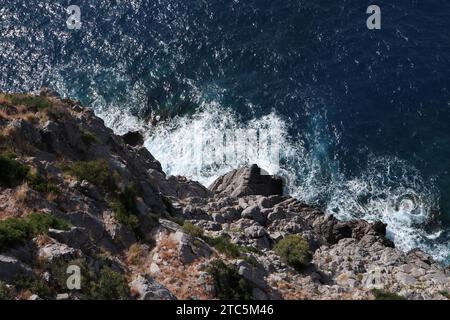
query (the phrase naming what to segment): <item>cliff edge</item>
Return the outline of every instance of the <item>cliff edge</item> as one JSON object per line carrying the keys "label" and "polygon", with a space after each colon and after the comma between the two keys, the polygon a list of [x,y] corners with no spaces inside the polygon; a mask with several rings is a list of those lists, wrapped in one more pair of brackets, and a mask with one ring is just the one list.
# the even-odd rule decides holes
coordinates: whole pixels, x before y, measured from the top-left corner
{"label": "cliff edge", "polygon": [[237,169],[220,177],[208,188],[180,176],[167,176],[156,159],[143,146],[139,133],[131,133],[121,137],[114,134],[91,110],[48,90],[43,90],[40,95],[20,94],[0,94],[0,299],[312,299],[450,299],[450,271],[419,250],[401,252],[386,236],[386,225],[380,222],[370,223],[361,220],[341,221],[282,193],[282,181],[280,177],[264,175],[257,165]]}

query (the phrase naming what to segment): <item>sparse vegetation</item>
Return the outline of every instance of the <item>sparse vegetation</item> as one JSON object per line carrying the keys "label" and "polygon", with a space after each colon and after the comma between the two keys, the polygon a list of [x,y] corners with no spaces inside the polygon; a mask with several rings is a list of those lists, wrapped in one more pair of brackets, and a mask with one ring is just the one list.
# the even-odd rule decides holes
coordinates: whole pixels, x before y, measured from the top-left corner
{"label": "sparse vegetation", "polygon": [[112,206],[115,212],[115,216],[118,221],[122,224],[129,227],[134,230],[139,227],[139,220],[138,216],[139,214],[136,203],[137,199],[137,193],[135,187],[130,185],[125,188],[126,189],[117,195],[117,199],[113,202]]}
{"label": "sparse vegetation", "polygon": [[81,137],[84,143],[89,146],[97,142],[98,142],[98,140],[96,136],[91,132],[86,130],[81,130]]}
{"label": "sparse vegetation", "polygon": [[16,160],[14,154],[8,152],[0,153],[0,185],[6,187],[10,188],[18,185],[22,183],[26,178],[30,170],[28,167],[22,164]]}
{"label": "sparse vegetation", "polygon": [[53,103],[48,99],[44,97],[39,96],[35,96],[23,94],[7,94],[2,97],[7,101],[16,106],[21,105],[31,108],[34,108],[40,111],[49,108],[53,107]]}
{"label": "sparse vegetation", "polygon": [[48,178],[38,174],[39,173],[33,173],[29,172],[27,176],[28,185],[33,189],[36,191],[43,193],[48,194],[52,193],[57,195],[60,194],[60,191],[56,184],[53,183],[48,180]]}
{"label": "sparse vegetation", "polygon": [[450,292],[445,290],[442,290],[438,292],[443,296],[448,299],[450,299]]}
{"label": "sparse vegetation", "polygon": [[296,269],[297,271],[301,271],[304,267],[308,265],[312,259],[312,253],[310,250],[308,242],[305,239],[298,235],[290,235],[285,238],[279,241],[274,247],[274,251],[281,257],[282,261]]}
{"label": "sparse vegetation", "polygon": [[169,197],[162,195],[161,197],[163,202],[165,206],[167,211],[173,216],[175,211],[172,203],[172,201]]}
{"label": "sparse vegetation", "polygon": [[226,264],[221,260],[214,260],[209,266],[206,271],[211,274],[214,279],[217,292],[218,299],[223,300],[250,300],[252,297],[252,292],[253,288],[249,282],[240,275],[235,268]]}
{"label": "sparse vegetation", "polygon": [[114,271],[108,267],[103,267],[100,273],[100,277],[96,282],[92,284],[91,293],[91,298],[98,300],[124,300],[130,298],[130,293],[128,285],[125,276],[118,272]]}
{"label": "sparse vegetation", "polygon": [[182,227],[184,233],[186,233],[194,237],[202,238],[204,234],[204,233],[203,229],[199,227],[188,221],[185,221]]}
{"label": "sparse vegetation", "polygon": [[63,166],[63,170],[72,175],[76,177],[80,180],[85,180],[98,187],[104,191],[114,191],[117,187],[116,183],[117,178],[110,169],[109,165],[107,161],[102,159],[96,159],[98,160],[87,161],[83,161],[75,162],[70,165]]}
{"label": "sparse vegetation", "polygon": [[406,298],[395,293],[390,292],[380,289],[372,289],[372,291],[371,291],[375,298],[375,300],[406,300]]}
{"label": "sparse vegetation", "polygon": [[29,187],[39,192],[46,193],[46,194],[50,193],[59,194],[59,188],[54,184],[50,182],[46,177],[42,176],[35,172],[29,167],[17,161],[15,155],[10,152],[5,152],[0,155],[0,185],[11,188],[23,183],[23,182],[27,182]]}
{"label": "sparse vegetation", "polygon": [[47,299],[51,299],[54,295],[50,287],[41,279],[35,276],[31,277],[27,277],[20,275],[16,279],[14,283],[18,290],[27,290],[34,294],[37,294],[40,298]]}
{"label": "sparse vegetation", "polygon": [[49,228],[53,228],[62,230],[66,230],[69,228],[69,224],[65,221],[57,218],[49,214],[43,213],[32,213],[27,217],[22,219],[18,218],[8,218],[0,222],[0,252],[10,247],[18,244],[22,244],[26,241],[38,235],[39,234],[46,234]]}
{"label": "sparse vegetation", "polygon": [[237,258],[241,256],[241,250],[239,246],[231,242],[231,241],[229,237],[230,236],[222,235],[216,238],[205,238],[205,242],[206,241],[211,245],[218,251],[222,253],[231,258]]}
{"label": "sparse vegetation", "polygon": [[10,288],[2,281],[0,281],[0,300],[8,300],[12,299],[12,293]]}

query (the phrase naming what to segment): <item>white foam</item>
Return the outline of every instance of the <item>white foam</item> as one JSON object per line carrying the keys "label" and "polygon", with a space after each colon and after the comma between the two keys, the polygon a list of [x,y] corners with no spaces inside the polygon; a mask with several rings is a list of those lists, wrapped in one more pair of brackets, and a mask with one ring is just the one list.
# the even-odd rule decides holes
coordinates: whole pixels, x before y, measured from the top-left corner
{"label": "white foam", "polygon": [[[179,116],[150,128],[141,121],[125,113],[119,109],[110,109],[105,113],[100,113],[106,123],[120,133],[140,128],[145,131],[145,145],[149,150],[161,163],[166,173],[172,175],[182,175],[198,181],[207,186],[219,176],[241,166],[256,163],[270,174],[282,175],[287,183],[287,193],[309,204],[320,204],[325,210],[341,219],[361,218],[369,221],[380,220],[388,224],[388,233],[399,248],[405,251],[419,247],[439,260],[449,259],[450,251],[448,243],[439,244],[436,240],[441,236],[441,232],[427,233],[422,227],[431,217],[431,209],[437,207],[439,194],[432,182],[425,182],[418,171],[406,162],[394,157],[370,157],[366,169],[358,177],[346,178],[339,170],[337,160],[322,159],[327,147],[320,143],[321,139],[313,135],[306,141],[298,137],[294,139],[288,135],[289,123],[274,112],[244,123],[233,111],[225,110],[215,104],[204,104],[193,116]],[[248,142],[255,132],[268,132],[272,141],[278,144],[280,157],[274,157],[273,148],[262,140],[257,143]],[[227,143],[221,144],[224,133],[229,136],[234,131],[233,139],[226,138]],[[308,150],[305,146],[308,141]]]}

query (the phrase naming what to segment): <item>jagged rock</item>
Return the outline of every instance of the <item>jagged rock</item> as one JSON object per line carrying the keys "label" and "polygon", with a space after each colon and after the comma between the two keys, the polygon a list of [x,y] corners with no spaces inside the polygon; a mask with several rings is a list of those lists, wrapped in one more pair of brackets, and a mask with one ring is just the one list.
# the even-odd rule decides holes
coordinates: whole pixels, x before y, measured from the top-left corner
{"label": "jagged rock", "polygon": [[105,211],[103,214],[103,219],[106,231],[116,243],[120,244],[123,248],[127,248],[136,242],[136,237],[133,231],[127,227],[117,222],[114,213],[110,211]]}
{"label": "jagged rock", "polygon": [[246,208],[246,209],[242,211],[241,216],[243,218],[250,219],[255,221],[264,226],[265,220],[262,214],[261,213],[260,209],[257,205],[253,205]]}
{"label": "jagged rock", "polygon": [[69,231],[62,230],[50,229],[49,228],[48,235],[53,238],[59,242],[67,244],[71,246],[76,249],[89,250],[93,245],[85,228],[72,227]]}
{"label": "jagged rock", "polygon": [[0,254],[0,279],[6,282],[10,282],[14,280],[19,276],[29,276],[33,273],[30,267],[24,264],[15,258]]}
{"label": "jagged rock", "polygon": [[[27,276],[40,271],[35,264],[36,257],[50,261],[83,258],[94,273],[98,274],[106,264],[113,270],[134,279],[129,285],[138,299],[172,299],[176,296],[159,283],[167,284],[180,297],[215,299],[217,293],[211,276],[205,271],[212,260],[217,258],[217,252],[201,239],[187,235],[179,224],[162,218],[169,218],[182,224],[185,219],[202,228],[206,237],[230,235],[231,242],[239,246],[241,259],[235,260],[220,253],[227,264],[235,264],[238,272],[253,285],[253,299],[340,299],[344,298],[372,299],[371,288],[382,288],[412,299],[445,299],[450,291],[450,271],[419,250],[401,252],[386,236],[386,225],[381,222],[370,223],[362,220],[340,221],[335,217],[291,197],[282,195],[283,187],[281,178],[266,175],[257,165],[234,170],[220,177],[207,189],[199,183],[180,176],[166,176],[160,164],[142,144],[143,138],[137,133],[129,133],[124,137],[116,136],[93,111],[82,107],[79,103],[61,99],[55,94],[45,91],[42,95],[51,101],[55,109],[34,113],[32,119],[40,121],[26,120],[34,107],[14,107],[8,102],[0,102],[1,111],[0,126],[8,131],[9,139],[0,139],[0,149],[15,149],[20,163],[30,166],[60,189],[60,195],[47,194],[30,188],[0,188],[0,218],[25,216],[31,211],[40,211],[68,221],[73,227],[66,231],[50,229],[47,235],[4,250],[0,256],[0,279],[13,286],[18,273]],[[274,243],[291,234],[298,234],[306,240],[313,255],[313,261],[300,274],[271,250]],[[139,216],[139,243],[133,231],[117,222],[110,202],[116,200],[117,194],[130,184],[136,187],[135,207]],[[65,169],[75,162],[96,160],[105,159],[115,186],[111,190],[87,177],[81,178]],[[38,275],[46,284],[55,280],[51,270],[44,270]],[[78,299],[77,295],[60,293],[56,299]],[[141,272],[150,272],[155,278],[140,277]],[[28,142],[24,151],[22,141]]]}
{"label": "jagged rock", "polygon": [[203,240],[199,239],[195,239],[195,243],[193,237],[181,231],[177,231],[172,235],[172,239],[173,239],[177,242],[179,255],[183,262],[189,264],[201,257],[208,257],[212,254],[212,250],[210,248]]}
{"label": "jagged rock", "polygon": [[65,261],[69,261],[81,257],[82,255],[81,251],[75,249],[70,247],[65,244],[59,243],[55,241],[45,245],[38,250],[38,257],[51,263],[58,260]]}
{"label": "jagged rock", "polygon": [[140,146],[144,144],[144,139],[142,135],[139,131],[131,131],[133,132],[129,132],[121,136],[124,142],[129,145],[132,146]]}
{"label": "jagged rock", "polygon": [[131,289],[138,295],[138,300],[177,300],[175,296],[165,287],[159,283],[152,277],[148,277],[144,278],[143,276],[139,276],[129,283]]}
{"label": "jagged rock", "polygon": [[268,175],[263,175],[260,168],[256,165],[252,165],[252,166],[235,170],[225,175],[218,178],[208,189],[219,195],[224,196],[240,197],[248,195],[261,195],[265,196],[278,195],[282,195],[283,191],[283,183],[281,178]]}
{"label": "jagged rock", "polygon": [[265,282],[264,277],[265,279],[265,274],[264,269],[260,266],[255,267],[250,265],[250,264],[243,260],[238,260],[236,263],[236,267],[238,271],[239,274],[246,279],[255,286],[261,289],[262,290],[267,290],[269,285]]}
{"label": "jagged rock", "polygon": [[12,133],[11,139],[18,143],[21,143],[21,141],[26,141],[31,144],[34,145],[41,143],[41,137],[38,130],[32,125],[28,122],[22,119],[18,119],[10,122],[8,126],[8,130]]}
{"label": "jagged rock", "polygon": [[248,237],[252,239],[262,238],[263,236],[267,235],[267,234],[264,228],[260,226],[253,225],[245,229],[244,234]]}

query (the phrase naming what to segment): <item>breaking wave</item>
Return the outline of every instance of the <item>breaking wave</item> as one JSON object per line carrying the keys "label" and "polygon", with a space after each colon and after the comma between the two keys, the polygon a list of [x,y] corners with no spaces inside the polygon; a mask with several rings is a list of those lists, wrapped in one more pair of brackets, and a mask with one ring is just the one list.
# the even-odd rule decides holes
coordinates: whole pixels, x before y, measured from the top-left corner
{"label": "breaking wave", "polygon": [[[380,220],[388,224],[388,236],[395,242],[397,247],[405,251],[419,247],[440,261],[448,261],[450,254],[449,244],[444,231],[440,227],[435,215],[439,202],[439,191],[435,186],[433,181],[426,181],[416,169],[405,161],[394,157],[383,157],[369,156],[365,168],[357,175],[350,177],[340,170],[337,156],[328,156],[324,159],[327,147],[314,135],[293,138],[289,133],[290,122],[275,112],[247,121],[242,121],[234,111],[221,109],[217,104],[203,104],[194,115],[177,116],[169,120],[159,122],[156,126],[151,126],[119,109],[98,114],[117,132],[123,133],[129,130],[141,130],[145,136],[145,145],[161,163],[166,173],[170,175],[182,175],[208,186],[219,176],[240,166],[256,163],[270,174],[276,174],[282,176],[286,182],[286,193],[310,204],[317,206],[341,219],[361,218],[369,221]],[[338,135],[334,135],[337,144],[339,139]]]}

